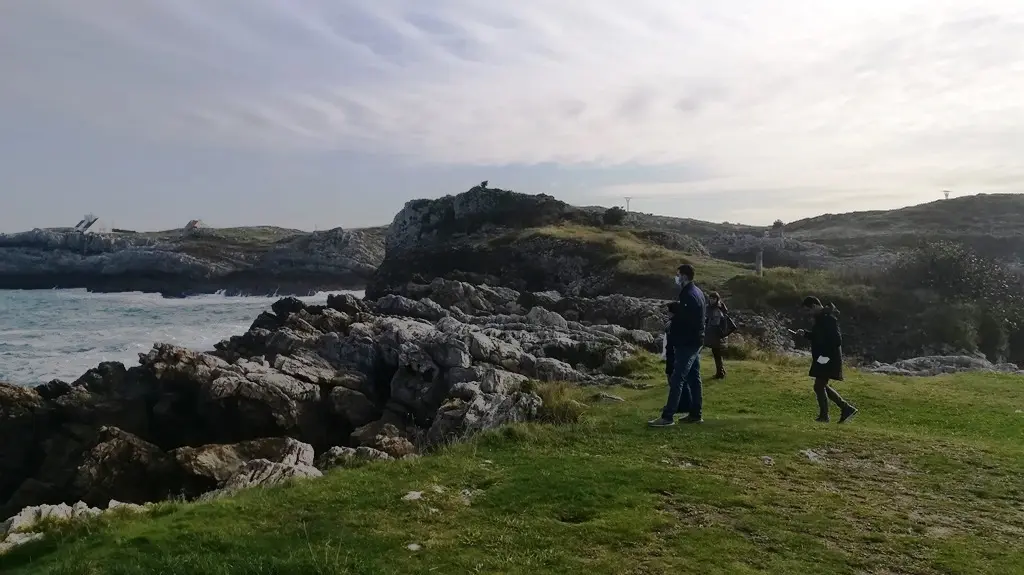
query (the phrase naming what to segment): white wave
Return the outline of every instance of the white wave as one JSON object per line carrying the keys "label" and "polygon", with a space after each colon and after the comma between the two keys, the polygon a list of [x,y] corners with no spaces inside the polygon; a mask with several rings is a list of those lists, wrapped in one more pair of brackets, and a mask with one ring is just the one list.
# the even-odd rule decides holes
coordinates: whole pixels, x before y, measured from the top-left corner
{"label": "white wave", "polygon": [[[97,294],[80,290],[0,291],[0,380],[18,384],[33,385],[56,378],[72,381],[102,361],[119,361],[128,366],[137,364],[138,354],[148,351],[155,342],[169,343],[199,350],[210,350],[216,342],[245,331],[256,316],[279,298],[211,294],[179,299],[168,299],[155,294],[136,292]],[[350,293],[358,297],[364,296],[359,290],[320,293],[298,299],[311,304],[324,303],[330,294]]]}

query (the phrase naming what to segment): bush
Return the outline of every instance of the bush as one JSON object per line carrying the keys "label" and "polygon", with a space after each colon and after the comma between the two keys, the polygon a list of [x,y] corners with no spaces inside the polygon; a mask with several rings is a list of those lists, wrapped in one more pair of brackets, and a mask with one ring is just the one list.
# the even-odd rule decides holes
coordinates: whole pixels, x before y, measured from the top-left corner
{"label": "bush", "polygon": [[580,399],[580,391],[578,387],[564,382],[551,382],[537,385],[536,392],[541,398],[543,402],[538,414],[538,418],[542,423],[557,424],[575,424],[580,420],[587,407]]}
{"label": "bush", "polygon": [[970,306],[962,305],[953,305],[948,307],[934,306],[918,315],[919,347],[945,353],[959,351],[973,352],[978,350],[979,337],[976,312]]}
{"label": "bush", "polygon": [[625,220],[627,213],[623,208],[616,206],[605,211],[603,217],[603,222],[605,225],[614,226],[621,225]]}
{"label": "bush", "polygon": [[984,305],[988,311],[1009,321],[1015,321],[1024,314],[1024,292],[1020,286],[1020,277],[1008,266],[996,260],[981,256],[965,245],[951,242],[937,242],[921,246],[889,268],[885,276],[890,287],[911,290],[925,289],[939,296],[944,300],[959,303],[976,303]]}
{"label": "bush", "polygon": [[990,361],[1001,362],[1006,358],[1009,346],[1009,339],[1008,326],[1006,321],[987,310],[982,312],[978,324],[978,348]]}

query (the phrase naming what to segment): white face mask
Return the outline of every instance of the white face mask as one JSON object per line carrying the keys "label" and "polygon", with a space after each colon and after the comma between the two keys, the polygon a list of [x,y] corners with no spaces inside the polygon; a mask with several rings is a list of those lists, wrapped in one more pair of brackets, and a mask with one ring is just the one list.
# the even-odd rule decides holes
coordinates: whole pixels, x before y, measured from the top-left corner
{"label": "white face mask", "polygon": [[680,287],[684,285],[684,280],[682,276],[680,275],[676,275],[674,279],[677,286],[681,286]]}

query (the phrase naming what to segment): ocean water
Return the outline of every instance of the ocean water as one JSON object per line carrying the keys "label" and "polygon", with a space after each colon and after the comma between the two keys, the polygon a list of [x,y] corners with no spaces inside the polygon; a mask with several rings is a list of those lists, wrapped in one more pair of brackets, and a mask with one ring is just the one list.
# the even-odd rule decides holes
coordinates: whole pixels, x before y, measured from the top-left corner
{"label": "ocean water", "polygon": [[[104,361],[119,361],[129,366],[138,364],[138,354],[148,352],[155,342],[169,343],[203,351],[211,350],[218,341],[245,332],[259,313],[270,308],[278,297],[230,297],[211,295],[179,299],[166,299],[154,294],[133,293],[95,294],[80,290],[56,290],[16,291],[0,290],[0,381],[23,385],[35,385],[57,378],[72,382],[89,369]],[[328,293],[299,298],[308,303],[325,303]],[[363,292],[348,292],[362,298]]]}

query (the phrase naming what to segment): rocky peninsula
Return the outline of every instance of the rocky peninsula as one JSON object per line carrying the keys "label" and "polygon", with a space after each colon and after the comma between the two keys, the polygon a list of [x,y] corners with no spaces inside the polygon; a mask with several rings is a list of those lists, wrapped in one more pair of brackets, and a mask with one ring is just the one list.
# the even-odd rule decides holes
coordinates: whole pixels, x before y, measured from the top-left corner
{"label": "rocky peninsula", "polygon": [[149,233],[103,233],[42,229],[13,234],[0,234],[0,289],[84,288],[97,292],[143,291],[173,297],[222,292],[228,295],[309,295],[317,292],[345,289],[363,289],[384,258],[383,227],[354,230],[335,229],[311,232],[264,227],[221,229],[200,228],[195,230]]}

